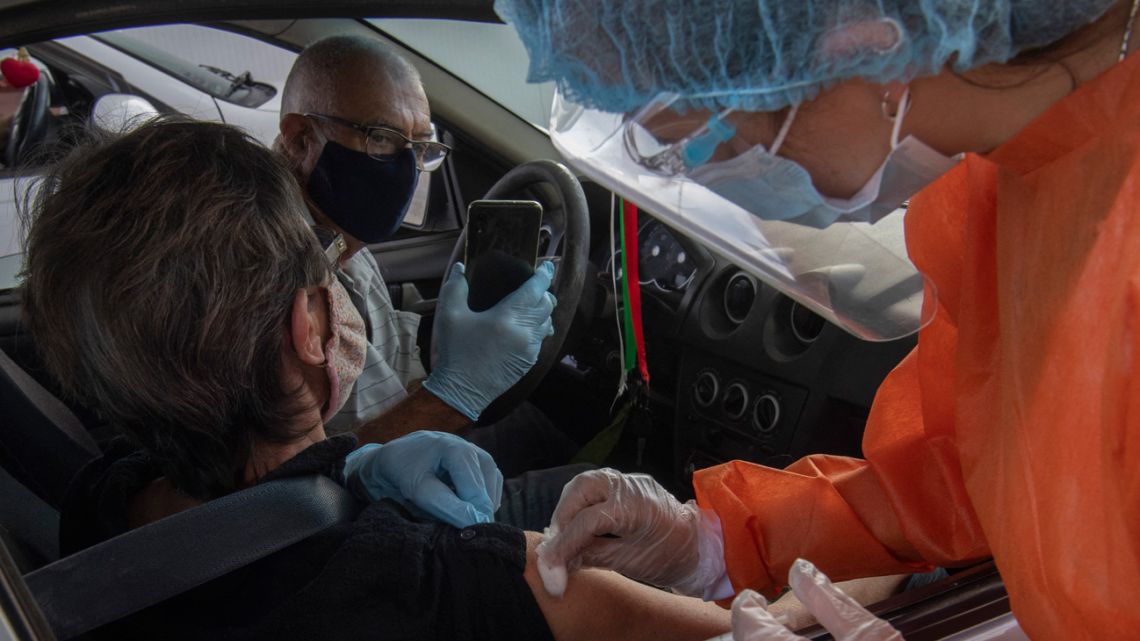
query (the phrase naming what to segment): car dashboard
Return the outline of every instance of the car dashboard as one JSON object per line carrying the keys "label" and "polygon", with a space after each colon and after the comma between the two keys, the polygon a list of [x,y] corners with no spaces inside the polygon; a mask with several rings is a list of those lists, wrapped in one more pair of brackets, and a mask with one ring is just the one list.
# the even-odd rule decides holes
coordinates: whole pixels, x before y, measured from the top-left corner
{"label": "car dashboard", "polygon": [[[864,426],[874,393],[886,374],[914,347],[914,337],[883,343],[871,343],[855,338],[780,292],[642,210],[639,214],[637,233],[638,261],[646,357],[650,379],[646,405],[654,428],[634,438],[657,442],[637,445],[636,459],[626,466],[653,473],[681,494],[690,494],[693,471],[736,458],[782,468],[805,454],[822,453],[858,456]],[[600,306],[605,316],[619,310],[613,287],[614,276],[621,277],[621,248],[611,247],[608,235],[595,233],[592,261],[599,267],[595,287],[611,302]],[[613,381],[621,359],[615,322],[595,322],[592,334],[608,337],[591,356],[574,353],[578,366],[595,365],[606,370]]]}

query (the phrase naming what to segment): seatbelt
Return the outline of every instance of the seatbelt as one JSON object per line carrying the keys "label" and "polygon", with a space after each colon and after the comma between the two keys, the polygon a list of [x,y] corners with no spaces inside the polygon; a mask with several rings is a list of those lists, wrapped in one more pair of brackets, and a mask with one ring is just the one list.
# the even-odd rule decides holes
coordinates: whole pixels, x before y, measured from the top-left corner
{"label": "seatbelt", "polygon": [[353,520],[361,506],[349,492],[327,477],[313,475],[270,481],[203,504],[130,531],[41,568],[24,577],[29,588],[59,639],[63,641],[130,615],[239,569],[334,525]]}

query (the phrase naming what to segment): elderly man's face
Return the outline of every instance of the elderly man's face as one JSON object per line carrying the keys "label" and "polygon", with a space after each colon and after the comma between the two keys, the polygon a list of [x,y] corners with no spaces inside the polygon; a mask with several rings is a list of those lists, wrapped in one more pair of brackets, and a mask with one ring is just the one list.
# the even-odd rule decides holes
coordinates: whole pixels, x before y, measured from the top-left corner
{"label": "elderly man's face", "polygon": [[[288,157],[301,186],[306,186],[325,149],[326,142],[331,141],[355,151],[367,153],[365,133],[347,122],[362,126],[378,126],[394,130],[412,140],[432,140],[433,132],[427,98],[418,79],[406,75],[393,74],[380,63],[370,65],[365,61],[353,69],[343,71],[333,84],[333,94],[320,114],[332,118],[307,117],[299,113],[287,113],[282,117],[280,149]],[[339,227],[325,212],[318,209],[312,213],[319,224],[342,231],[349,246],[341,260],[345,260],[366,244]]]}
{"label": "elderly man's face", "polygon": [[[420,82],[412,78],[393,78],[389,73],[374,70],[370,73],[356,75],[353,83],[343,82],[333,101],[329,115],[367,126],[383,126],[394,130],[413,140],[430,140],[433,134],[428,103]],[[361,152],[365,151],[364,133],[349,127],[327,122],[318,125],[327,138],[347,147]]]}
{"label": "elderly man's face", "polygon": [[[331,99],[321,114],[365,126],[383,126],[398,132],[413,140],[431,140],[433,132],[427,98],[418,79],[391,73],[381,62],[362,61],[356,68],[340,72],[342,76],[334,81]],[[333,141],[355,151],[365,152],[365,134],[358,129],[336,122],[305,117],[298,113],[283,114],[281,125],[281,150],[289,159],[302,185],[306,184],[323,150],[325,141]]]}

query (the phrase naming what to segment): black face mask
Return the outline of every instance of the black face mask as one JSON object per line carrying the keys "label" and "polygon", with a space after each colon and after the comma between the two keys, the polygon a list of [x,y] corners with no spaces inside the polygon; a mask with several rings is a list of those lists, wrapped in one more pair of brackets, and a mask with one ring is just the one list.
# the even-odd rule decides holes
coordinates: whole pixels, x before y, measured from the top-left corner
{"label": "black face mask", "polygon": [[375,243],[392,236],[399,228],[406,214],[415,191],[419,176],[414,153],[410,148],[402,150],[389,161],[381,161],[331,141],[327,141],[308,181],[307,190],[311,199],[329,219],[351,236],[366,243]]}

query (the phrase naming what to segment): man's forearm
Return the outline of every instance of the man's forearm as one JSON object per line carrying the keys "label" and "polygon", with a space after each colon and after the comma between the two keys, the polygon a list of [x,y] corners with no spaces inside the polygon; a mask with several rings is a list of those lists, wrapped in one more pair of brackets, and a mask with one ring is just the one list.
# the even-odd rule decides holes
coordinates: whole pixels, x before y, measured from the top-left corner
{"label": "man's forearm", "polygon": [[416,382],[410,386],[408,397],[387,412],[356,429],[360,443],[383,443],[418,430],[430,430],[448,432],[455,432],[470,424],[469,418],[454,409]]}

